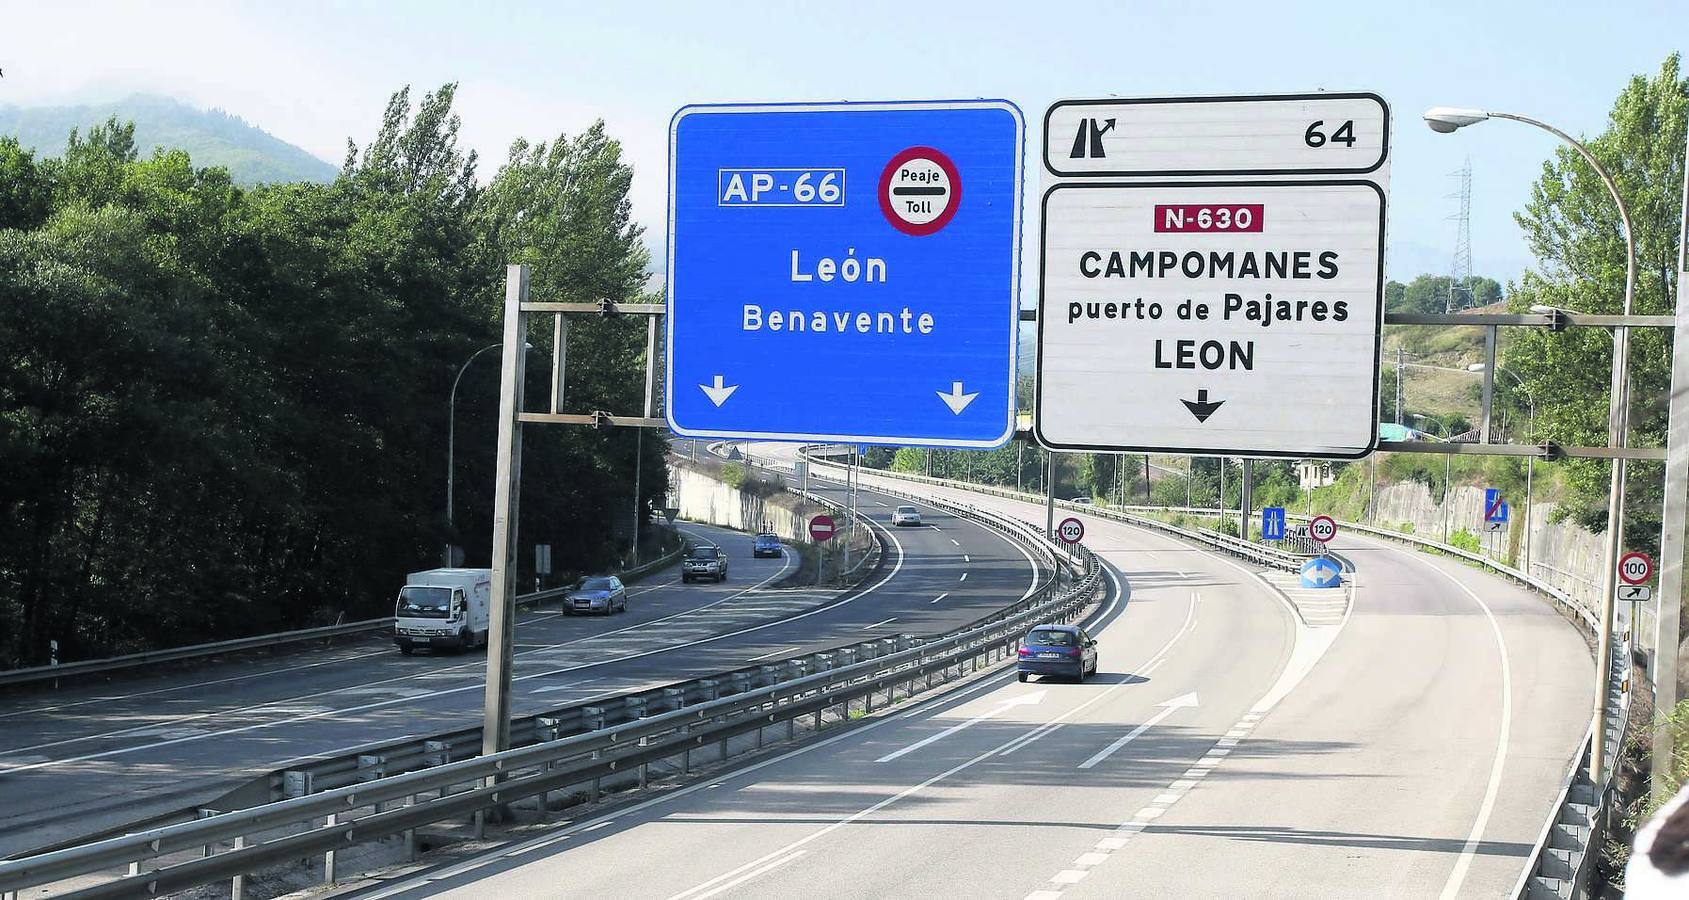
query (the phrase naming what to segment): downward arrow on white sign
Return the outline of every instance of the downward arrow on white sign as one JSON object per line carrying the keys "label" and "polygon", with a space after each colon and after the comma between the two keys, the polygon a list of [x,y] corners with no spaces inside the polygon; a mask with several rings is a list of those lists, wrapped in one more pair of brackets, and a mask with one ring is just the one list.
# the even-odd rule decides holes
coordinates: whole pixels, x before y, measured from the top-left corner
{"label": "downward arrow on white sign", "polygon": [[1160,704],[1161,710],[1145,722],[1112,743],[1079,765],[1079,769],[1089,769],[1106,759],[1122,747],[1134,740],[1179,709],[1199,706],[1196,693],[1189,693]]}
{"label": "downward arrow on white sign", "polygon": [[699,386],[706,394],[716,407],[720,407],[737,389],[739,385],[730,385],[724,386],[724,377],[718,374],[713,377],[713,386],[700,384]]}
{"label": "downward arrow on white sign", "polygon": [[963,394],[963,382],[955,381],[952,386],[952,390],[949,394],[942,391],[936,392],[939,396],[954,413],[958,415],[978,396],[978,392]]}
{"label": "downward arrow on white sign", "polygon": [[967,720],[896,751],[881,757],[876,762],[884,763],[898,758],[943,738],[986,720],[1016,706],[1033,705],[1040,703],[1047,693],[1044,689],[1007,699],[991,709]]}

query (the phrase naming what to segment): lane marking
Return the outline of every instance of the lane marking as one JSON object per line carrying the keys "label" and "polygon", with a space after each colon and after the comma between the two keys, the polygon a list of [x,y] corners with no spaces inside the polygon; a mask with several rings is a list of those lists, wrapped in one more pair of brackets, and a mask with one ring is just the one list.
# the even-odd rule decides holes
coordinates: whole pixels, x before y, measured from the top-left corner
{"label": "lane marking", "polygon": [[[1459,895],[1498,796],[1510,738],[1512,711],[1512,688],[1510,664],[1507,648],[1499,623],[1488,604],[1471,588],[1428,560],[1415,559],[1458,587],[1477,604],[1491,627],[1499,659],[1502,697],[1501,721],[1487,786],[1471,830],[1440,895],[1441,900],[1451,900]],[[1403,553],[1393,548],[1389,548],[1392,552]]]}
{"label": "lane marking", "polygon": [[1040,704],[1047,694],[1046,689],[1000,701],[995,707],[879,758],[875,762],[882,763],[892,761],[951,735],[959,732],[1017,706]]}
{"label": "lane marking", "polygon": [[1198,707],[1197,695],[1193,692],[1159,704],[1161,711],[1157,713],[1131,731],[1117,739],[1077,766],[1080,769],[1091,769],[1165,719],[1181,709]]}
{"label": "lane marking", "polygon": [[801,649],[801,646],[792,646],[773,651],[765,654],[749,658],[747,661],[752,662],[758,661],[786,653],[795,650]]}
{"label": "lane marking", "polygon": [[897,617],[892,617],[881,621],[864,626],[863,626],[862,630],[866,630],[878,627],[878,626],[888,624],[897,620]]}
{"label": "lane marking", "polygon": [[[698,783],[656,796],[602,817],[563,827],[559,833],[542,835],[443,867],[418,874],[409,879],[384,886],[367,896],[364,900],[380,900],[464,874],[514,856],[565,841],[597,822],[635,813],[684,798],[713,786],[705,783]],[[984,677],[977,683],[956,688],[954,692],[932,698],[832,737],[798,747],[784,753],[730,772],[715,783],[719,784],[743,777],[838,743],[860,737],[868,732],[893,724],[904,724],[908,718],[925,710],[929,702],[941,707],[955,708],[972,695],[1008,686],[1012,671]],[[1105,606],[1088,618],[1090,623],[1105,621],[1126,596],[1108,563],[1104,561],[1103,570],[1115,588]],[[927,782],[932,783],[992,755],[994,750]],[[1078,708],[1083,709],[1112,692],[1112,688]],[[818,833],[802,840],[804,844],[822,835]],[[847,823],[839,822],[824,831],[830,831]],[[878,808],[895,801],[896,797],[885,800]],[[857,819],[875,810],[871,809],[857,815]],[[925,785],[919,785],[905,793],[912,793]],[[758,860],[736,871],[755,866]]]}
{"label": "lane marking", "polygon": [[935,604],[939,602],[949,595],[949,592],[945,592],[940,594],[929,602]]}
{"label": "lane marking", "polygon": [[[117,756],[211,738],[244,733],[341,714],[360,712],[414,701],[417,697],[401,697],[365,704],[331,709],[260,723],[95,753],[0,769],[1,775]],[[598,661],[514,677],[512,683],[547,677],[687,648],[795,621],[853,601],[884,584],[883,580],[866,591],[806,613],[738,630]],[[608,632],[554,645],[547,649],[557,649],[603,638],[699,612],[743,596],[782,576],[789,567],[789,561],[776,574],[735,594],[700,607]],[[246,707],[196,715],[172,721],[182,722],[276,706],[340,693],[343,688]],[[428,672],[413,673],[361,686],[366,687],[408,680],[429,678],[470,667],[466,664]],[[485,689],[480,682],[457,687],[432,690],[428,696],[435,697]],[[121,735],[159,726],[155,724],[104,735],[96,735],[57,742],[63,744]],[[901,550],[898,563],[891,574],[896,574],[902,563]],[[0,758],[21,751],[7,749]]]}
{"label": "lane marking", "polygon": [[720,885],[703,893],[694,894],[697,888],[673,896],[670,900],[683,900],[688,897],[692,900],[704,900],[768,872],[805,854],[806,850],[799,850],[787,856],[769,863],[737,878]]}
{"label": "lane marking", "polygon": [[958,581],[966,581],[969,573],[965,571],[960,575]]}

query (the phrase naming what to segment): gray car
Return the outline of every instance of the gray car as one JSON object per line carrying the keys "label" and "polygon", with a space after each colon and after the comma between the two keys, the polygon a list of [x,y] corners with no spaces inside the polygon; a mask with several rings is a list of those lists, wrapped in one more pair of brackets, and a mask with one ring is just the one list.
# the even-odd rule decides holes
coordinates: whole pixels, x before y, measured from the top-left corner
{"label": "gray car", "polygon": [[566,615],[585,614],[598,614],[607,615],[627,610],[627,593],[624,585],[615,576],[590,576],[582,578],[566,597],[564,611]]}

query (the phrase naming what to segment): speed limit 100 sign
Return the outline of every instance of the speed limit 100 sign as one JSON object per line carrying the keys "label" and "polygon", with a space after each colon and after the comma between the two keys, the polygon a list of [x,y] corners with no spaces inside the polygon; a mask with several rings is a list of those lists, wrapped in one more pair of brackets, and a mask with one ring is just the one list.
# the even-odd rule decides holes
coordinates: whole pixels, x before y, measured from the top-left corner
{"label": "speed limit 100 sign", "polygon": [[1653,574],[1653,562],[1647,554],[1633,551],[1623,555],[1619,562],[1619,579],[1628,585],[1638,585],[1643,584],[1650,580]]}
{"label": "speed limit 100 sign", "polygon": [[1335,521],[1328,516],[1320,515],[1309,521],[1309,536],[1313,539],[1322,543],[1326,543],[1334,539],[1337,533],[1337,526]]}

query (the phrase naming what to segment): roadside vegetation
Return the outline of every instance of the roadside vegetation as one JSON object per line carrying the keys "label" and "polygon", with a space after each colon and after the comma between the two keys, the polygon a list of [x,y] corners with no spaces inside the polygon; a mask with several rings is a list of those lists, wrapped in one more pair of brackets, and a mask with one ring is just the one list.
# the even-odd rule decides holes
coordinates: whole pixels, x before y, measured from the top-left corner
{"label": "roadside vegetation", "polygon": [[[447,543],[463,545],[469,565],[488,564],[499,359],[492,351],[465,370],[457,396],[454,522],[446,524],[448,397],[460,368],[477,350],[500,341],[506,263],[529,263],[535,297],[558,300],[637,299],[647,260],[626,196],[632,174],[602,125],[535,145],[519,140],[489,183],[478,180],[480,161],[460,148],[451,84],[414,102],[408,89],[395,94],[363,146],[351,145],[334,181],[239,187],[222,167],[201,168],[181,149],[140,154],[133,124],[115,120],[70,136],[60,157],[39,157],[0,137],[0,620],[0,666],[43,663],[54,639],[66,661],[387,614],[405,572],[440,564]],[[595,570],[614,562],[629,540],[606,525],[628,519],[636,451],[631,429],[526,428],[520,546],[550,543],[558,570]],[[568,410],[636,408],[644,323],[577,319],[569,350]],[[551,328],[546,319],[530,335],[529,397],[547,394]],[[654,433],[642,443],[646,497],[664,490],[664,439]],[[530,550],[520,554],[524,582],[532,577]]]}

